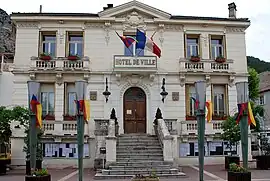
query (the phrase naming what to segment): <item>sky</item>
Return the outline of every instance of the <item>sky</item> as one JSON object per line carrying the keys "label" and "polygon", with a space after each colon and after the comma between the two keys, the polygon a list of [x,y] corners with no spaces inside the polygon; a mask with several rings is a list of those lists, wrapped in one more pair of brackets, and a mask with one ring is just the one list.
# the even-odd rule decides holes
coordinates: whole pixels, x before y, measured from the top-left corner
{"label": "sky", "polygon": [[[228,3],[235,2],[237,9],[237,18],[249,18],[251,21],[251,25],[246,31],[246,35],[247,55],[256,57],[266,61],[270,62],[270,21],[270,0],[258,0],[254,1],[248,0],[178,0],[139,0],[139,1],[174,15],[199,16],[222,17],[228,17]],[[85,13],[97,13],[103,9],[107,4],[113,4],[115,6],[131,1],[129,0],[59,0],[9,0],[1,4],[1,8],[9,14],[13,12],[38,12],[41,4],[43,7],[43,12],[52,12]]]}

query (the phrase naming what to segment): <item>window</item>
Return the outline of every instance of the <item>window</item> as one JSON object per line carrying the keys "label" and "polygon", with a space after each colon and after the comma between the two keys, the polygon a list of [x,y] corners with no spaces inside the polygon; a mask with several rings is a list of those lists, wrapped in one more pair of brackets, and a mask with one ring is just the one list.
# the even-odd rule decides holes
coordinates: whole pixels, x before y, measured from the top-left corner
{"label": "window", "polygon": [[216,59],[218,57],[225,57],[224,42],[224,36],[217,36],[211,35],[213,36],[209,36],[211,37],[211,41],[210,45],[211,47],[210,49],[211,53],[211,57],[212,59]]}
{"label": "window", "polygon": [[213,112],[214,116],[221,116],[221,117],[227,114],[227,106],[225,105],[228,105],[227,96],[227,86],[223,85],[213,85],[212,88],[212,96],[213,108]]}
{"label": "window", "polygon": [[186,57],[189,58],[192,56],[200,56],[199,45],[199,35],[186,35]]}
{"label": "window", "polygon": [[67,40],[67,56],[74,55],[76,55],[80,57],[83,57],[83,33],[81,32],[68,32],[67,35],[68,33]]}
{"label": "window", "polygon": [[40,49],[40,53],[44,53],[48,54],[53,57],[57,56],[56,55],[56,32],[41,32],[41,40]]}
{"label": "window", "polygon": [[[44,153],[43,151],[43,156],[46,157],[63,158],[78,158],[78,147],[76,143],[43,143]],[[84,157],[90,157],[89,146],[89,144],[84,144]]]}
{"label": "window", "polygon": [[[144,50],[142,49],[136,49],[136,46],[135,41],[133,44],[128,47],[130,48],[127,48],[124,44],[124,55],[127,56],[144,56]],[[136,35],[130,35],[126,34],[123,36],[129,36],[135,38],[136,38]]]}
{"label": "window", "polygon": [[260,105],[264,105],[264,95],[261,95],[259,98],[259,103]]}
{"label": "window", "polygon": [[41,95],[42,113],[42,118],[48,120],[54,120],[55,105],[54,102],[54,84],[41,84]]}
{"label": "window", "polygon": [[192,98],[192,97],[195,98],[196,94],[195,90],[195,86],[193,85],[186,85],[186,115],[189,116],[194,117],[195,120],[195,103]]}
{"label": "window", "polygon": [[66,94],[65,99],[65,115],[70,116],[75,116],[76,114],[76,106],[75,102],[76,98],[75,86],[74,82],[73,84],[71,83],[65,83],[65,96]]}

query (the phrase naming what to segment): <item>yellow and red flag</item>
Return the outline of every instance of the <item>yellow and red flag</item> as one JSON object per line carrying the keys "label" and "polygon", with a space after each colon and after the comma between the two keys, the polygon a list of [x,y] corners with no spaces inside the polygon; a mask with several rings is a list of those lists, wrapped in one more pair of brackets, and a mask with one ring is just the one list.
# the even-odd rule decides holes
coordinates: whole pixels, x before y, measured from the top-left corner
{"label": "yellow and red flag", "polygon": [[32,112],[35,113],[36,117],[36,126],[41,128],[42,126],[42,106],[35,95],[32,95],[32,98],[30,102]]}
{"label": "yellow and red flag", "polygon": [[76,101],[78,111],[84,112],[83,113],[85,122],[86,122],[87,124],[90,119],[90,101],[88,100],[76,100],[75,103]]}
{"label": "yellow and red flag", "polygon": [[237,124],[240,122],[241,118],[243,115],[244,111],[246,111],[247,109],[248,113],[248,125],[252,124],[251,123],[255,126],[256,126],[256,122],[254,118],[253,113],[252,111],[250,102],[245,102],[247,103],[238,104],[238,116],[237,114],[236,120]]}
{"label": "yellow and red flag", "polygon": [[206,118],[207,122],[211,122],[212,118],[213,111],[212,110],[212,102],[210,101],[206,101]]}

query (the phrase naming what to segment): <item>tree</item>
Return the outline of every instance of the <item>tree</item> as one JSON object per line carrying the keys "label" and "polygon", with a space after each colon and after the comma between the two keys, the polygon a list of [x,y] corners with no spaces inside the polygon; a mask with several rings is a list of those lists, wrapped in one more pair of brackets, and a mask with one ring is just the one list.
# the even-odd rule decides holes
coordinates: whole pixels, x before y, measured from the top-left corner
{"label": "tree", "polygon": [[9,139],[12,134],[12,132],[10,128],[10,123],[13,118],[12,114],[12,110],[5,108],[7,107],[2,106],[1,108],[0,106],[0,144],[9,144]]}
{"label": "tree", "polygon": [[260,82],[258,74],[254,68],[250,68],[249,66],[248,71],[249,75],[248,79],[249,87],[248,86],[249,90],[249,99],[254,102],[259,98],[259,82]]}
{"label": "tree", "polygon": [[221,137],[224,141],[228,141],[229,143],[230,153],[232,150],[232,146],[237,145],[241,138],[240,132],[240,128],[238,124],[237,124],[235,120],[236,120],[235,117],[233,117],[229,116],[226,121],[224,121],[222,126],[223,132],[221,136]]}

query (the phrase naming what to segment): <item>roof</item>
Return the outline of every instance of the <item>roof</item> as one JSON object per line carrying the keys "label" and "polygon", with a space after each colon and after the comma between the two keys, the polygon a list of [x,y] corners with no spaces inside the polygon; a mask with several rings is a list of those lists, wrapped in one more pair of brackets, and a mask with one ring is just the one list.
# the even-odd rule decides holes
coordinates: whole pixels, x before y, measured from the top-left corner
{"label": "roof", "polygon": [[16,12],[12,12],[11,16],[62,16],[60,17],[64,16],[69,17],[73,16],[74,17],[98,17],[98,14],[88,13],[24,13]]}
{"label": "roof", "polygon": [[263,72],[259,74],[260,81],[259,86],[259,90],[261,93],[264,92],[270,91],[270,72],[268,71],[264,72]]}
{"label": "roof", "polygon": [[[98,14],[90,13],[26,13],[14,12],[10,15],[13,16],[21,17],[24,16],[48,16],[65,17],[99,17],[99,15]],[[170,18],[170,19],[175,20],[205,20],[224,21],[243,22],[249,22],[251,21],[247,18],[230,18],[212,17],[193,16],[186,16],[176,15],[172,15]]]}

